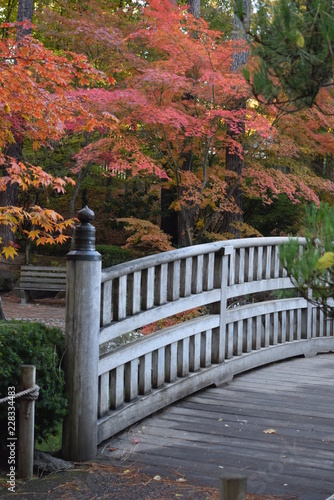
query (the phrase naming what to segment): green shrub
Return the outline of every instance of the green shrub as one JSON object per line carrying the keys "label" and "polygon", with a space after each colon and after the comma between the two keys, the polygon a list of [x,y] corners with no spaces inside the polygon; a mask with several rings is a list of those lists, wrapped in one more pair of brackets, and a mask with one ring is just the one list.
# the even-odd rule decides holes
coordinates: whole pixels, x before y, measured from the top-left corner
{"label": "green shrub", "polygon": [[[35,408],[35,439],[39,442],[58,432],[59,424],[67,412],[67,401],[64,395],[64,378],[61,363],[64,347],[64,335],[60,329],[47,327],[43,324],[18,321],[0,321],[0,397],[6,397],[8,393],[8,387],[15,386],[18,393],[20,377],[20,367],[24,364],[31,364],[36,366],[36,383],[41,388]],[[7,436],[7,405],[3,403],[0,407],[0,441],[2,445]],[[18,434],[18,417],[16,423],[16,429]]]}
{"label": "green shrub", "polygon": [[106,268],[128,261],[134,258],[131,250],[124,249],[120,247],[112,245],[96,245],[96,249],[102,256],[102,268]]}

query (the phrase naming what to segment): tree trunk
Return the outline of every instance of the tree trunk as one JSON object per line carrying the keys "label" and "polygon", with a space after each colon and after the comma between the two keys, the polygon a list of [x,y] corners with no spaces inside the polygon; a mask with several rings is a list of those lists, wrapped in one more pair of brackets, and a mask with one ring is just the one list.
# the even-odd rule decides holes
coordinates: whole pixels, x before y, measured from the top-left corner
{"label": "tree trunk", "polygon": [[200,0],[188,0],[189,10],[189,11],[197,20],[200,16]]}
{"label": "tree trunk", "polygon": [[[34,6],[34,1],[32,0],[19,0],[18,5],[17,22],[21,22],[28,21],[32,22]],[[31,28],[19,28],[18,31],[17,38],[20,39],[24,36],[32,34],[31,33]]]}
{"label": "tree trunk", "polygon": [[[223,232],[227,232],[231,233],[236,237],[240,237],[240,232],[236,223],[240,223],[243,222],[242,208],[242,192],[240,186],[240,181],[244,165],[244,160],[234,153],[231,153],[229,147],[226,150],[226,169],[235,172],[237,175],[236,183],[232,190],[232,194],[240,211],[239,213],[226,212],[224,215],[223,226]],[[238,40],[244,37],[244,26],[248,26],[250,19],[250,7],[249,0],[243,0],[243,10],[244,25],[240,20],[235,14],[233,18],[233,38]],[[232,55],[231,71],[237,71],[243,65],[247,63],[248,59],[248,52],[245,51],[241,53],[236,53]],[[245,100],[240,100],[238,104],[238,109],[245,108],[246,104]],[[228,132],[231,137],[235,138],[232,132]]]}

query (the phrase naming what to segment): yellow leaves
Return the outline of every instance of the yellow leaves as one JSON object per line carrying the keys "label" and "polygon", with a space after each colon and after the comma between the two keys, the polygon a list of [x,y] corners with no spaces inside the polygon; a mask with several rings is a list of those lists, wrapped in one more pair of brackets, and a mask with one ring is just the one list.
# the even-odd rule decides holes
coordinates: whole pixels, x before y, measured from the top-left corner
{"label": "yellow leaves", "polygon": [[48,236],[45,236],[38,238],[36,242],[38,247],[40,245],[51,244],[55,244],[55,240],[54,239],[51,235],[46,235]]}
{"label": "yellow leaves", "polygon": [[334,252],[325,252],[321,258],[319,258],[317,265],[317,269],[321,271],[329,268],[333,266],[334,264]]}
{"label": "yellow leaves", "polygon": [[297,31],[296,34],[296,43],[299,48],[303,48],[305,43],[304,37],[303,36],[301,32],[299,31]]}
{"label": "yellow leaves", "polygon": [[181,211],[181,204],[179,200],[175,200],[175,201],[171,203],[170,208],[170,209],[175,211],[178,212],[176,211]]}
{"label": "yellow leaves", "polygon": [[[74,225],[74,221],[71,219],[64,220],[63,217],[52,210],[43,209],[36,205],[26,210],[19,207],[0,207],[0,225],[4,225],[9,227],[14,234],[20,228],[23,234],[31,241],[35,241],[37,245],[52,244],[63,244],[70,236],[62,233]],[[18,254],[16,245],[12,243],[0,249],[0,259],[2,255],[7,259],[13,259]],[[31,229],[23,229],[22,226],[23,223]]]}
{"label": "yellow leaves", "polygon": [[40,231],[38,230],[30,230],[32,231],[27,231],[26,233],[29,239],[33,241],[37,238],[39,238],[40,234]]}
{"label": "yellow leaves", "polygon": [[6,260],[10,258],[13,259],[14,259],[15,256],[18,255],[17,249],[12,246],[7,246],[2,249],[1,254],[5,256]]}
{"label": "yellow leaves", "polygon": [[55,242],[61,244],[63,244],[69,237],[70,236],[66,236],[62,234],[61,234],[55,238]]}
{"label": "yellow leaves", "polygon": [[277,431],[274,429],[270,428],[263,431],[265,434],[277,434]]}
{"label": "yellow leaves", "polygon": [[4,110],[6,114],[9,114],[11,111],[11,109],[8,103],[5,103],[4,106]]}

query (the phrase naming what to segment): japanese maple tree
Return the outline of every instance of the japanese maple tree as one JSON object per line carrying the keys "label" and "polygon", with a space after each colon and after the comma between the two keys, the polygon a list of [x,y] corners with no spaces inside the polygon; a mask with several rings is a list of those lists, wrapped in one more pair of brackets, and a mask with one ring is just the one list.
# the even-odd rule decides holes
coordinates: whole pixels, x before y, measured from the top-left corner
{"label": "japanese maple tree", "polygon": [[[318,107],[289,116],[278,113],[275,106],[264,106],[252,99],[251,88],[239,71],[231,71],[232,57],[247,50],[244,42],[227,39],[222,32],[212,30],[203,19],[192,16],[187,5],[176,6],[173,2],[152,0],[144,7],[136,4],[122,10],[98,1],[76,5],[72,12],[49,11],[49,19],[43,14],[44,32],[52,34],[51,43],[64,44],[64,48],[85,52],[96,67],[103,67],[109,76],[116,79],[115,89],[92,89],[85,93],[87,105],[97,113],[118,117],[117,125],[110,134],[107,130],[102,140],[90,144],[77,155],[77,172],[94,162],[104,165],[111,172],[117,170],[135,176],[155,175],[175,196],[170,208],[180,214],[184,244],[222,237],[222,220],[228,211],[235,212],[240,210],[234,198],[235,187],[241,185],[244,195],[259,198],[265,203],[269,203],[281,193],[285,193],[294,203],[313,201],[317,203],[322,195],[333,196],[333,185],[331,181],[317,177],[304,159],[314,155],[332,154],[333,150],[331,131],[334,126],[330,111],[333,107],[333,97],[327,88],[318,97]],[[240,174],[226,169],[226,149],[243,159],[245,166]],[[247,105],[239,109],[234,105],[242,100]],[[92,41],[92,32],[96,33],[96,39]],[[133,16],[128,16],[127,8]]]}
{"label": "japanese maple tree", "polygon": [[[38,190],[54,190],[59,193],[63,192],[67,183],[73,183],[72,179],[51,176],[39,166],[27,165],[11,154],[13,144],[19,144],[26,140],[30,141],[34,149],[38,148],[62,137],[71,127],[77,130],[90,130],[96,127],[109,126],[83,105],[84,96],[76,94],[76,89],[106,82],[104,76],[90,65],[85,56],[72,53],[56,55],[30,36],[21,37],[19,43],[15,31],[18,24],[8,23],[1,25],[7,36],[0,40],[0,162],[3,173],[0,182],[0,190],[5,191],[8,185],[16,185],[22,193],[30,193],[29,197],[25,196],[25,206],[4,206],[0,208],[0,224],[10,227],[14,234],[21,227],[28,239],[37,241],[37,245],[47,243],[62,243],[68,236],[64,234],[66,228],[72,224],[72,220],[65,220],[58,214],[51,210],[38,206],[32,193]],[[6,245],[1,247],[1,254],[7,258],[18,254],[13,241]]]}

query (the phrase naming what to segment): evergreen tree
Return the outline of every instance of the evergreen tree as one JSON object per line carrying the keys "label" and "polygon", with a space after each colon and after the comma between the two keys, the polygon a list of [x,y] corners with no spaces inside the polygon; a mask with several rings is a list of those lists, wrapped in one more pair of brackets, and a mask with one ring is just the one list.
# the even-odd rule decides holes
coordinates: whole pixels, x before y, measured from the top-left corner
{"label": "evergreen tree", "polygon": [[[248,32],[252,41],[253,54],[257,57],[257,65],[247,71],[247,78],[252,84],[255,94],[260,100],[272,103],[284,110],[293,111],[306,107],[312,106],[321,88],[333,85],[334,20],[334,11],[332,0],[278,0],[272,3],[265,0],[259,0],[253,19],[252,26]],[[245,16],[242,4],[242,0],[238,0],[238,16],[245,23]]]}

